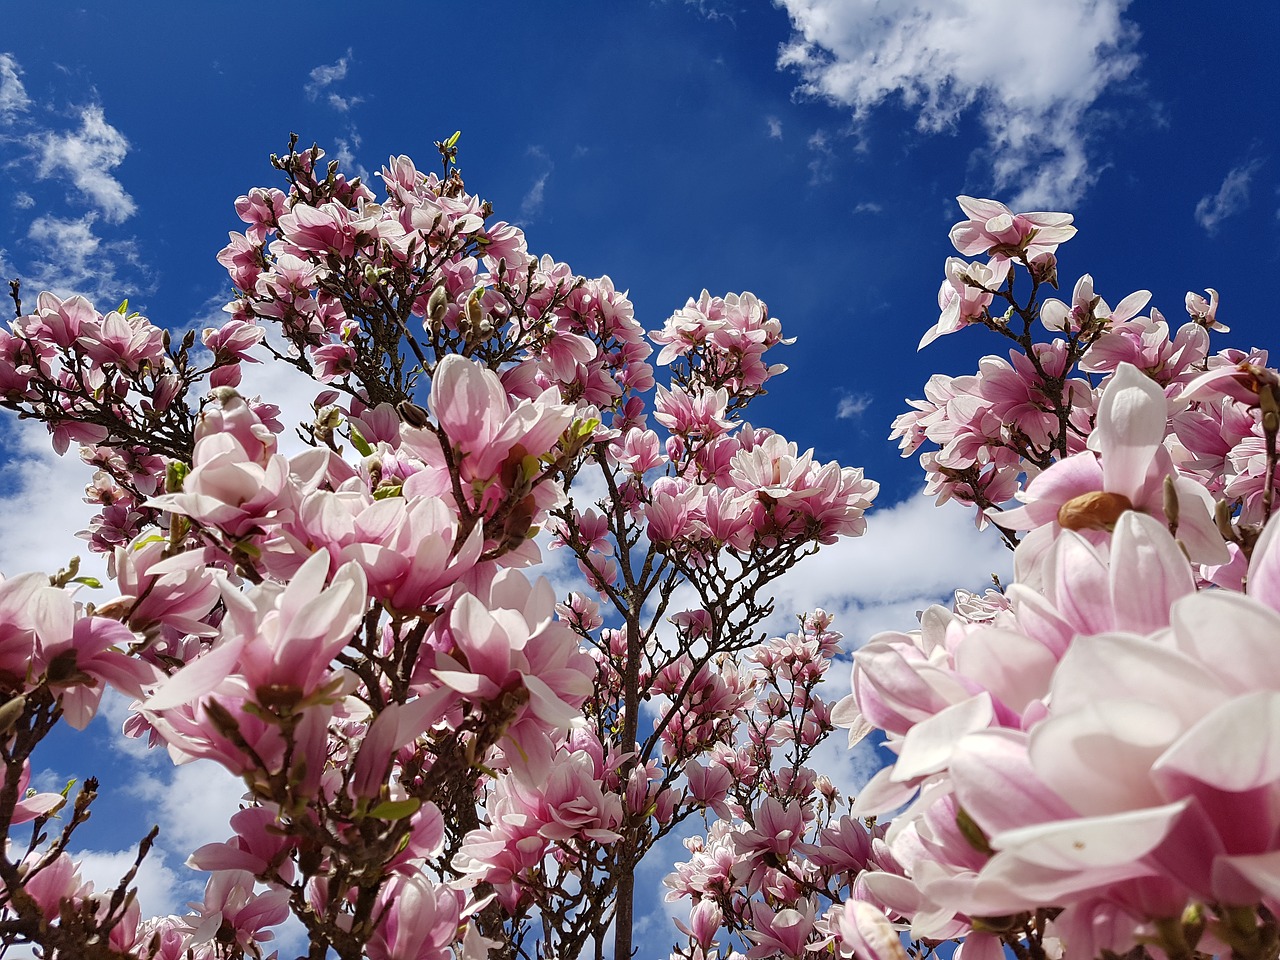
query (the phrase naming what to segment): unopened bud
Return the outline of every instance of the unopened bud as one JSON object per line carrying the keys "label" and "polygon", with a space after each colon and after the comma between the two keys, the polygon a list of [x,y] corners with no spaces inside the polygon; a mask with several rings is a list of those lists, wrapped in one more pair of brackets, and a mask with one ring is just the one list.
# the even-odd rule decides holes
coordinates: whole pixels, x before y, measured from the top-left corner
{"label": "unopened bud", "polygon": [[477,288],[468,299],[466,306],[466,313],[467,319],[473,329],[478,331],[483,321],[483,310],[480,301],[482,290]]}
{"label": "unopened bud", "polygon": [[427,311],[428,318],[433,322],[442,322],[448,303],[448,297],[444,286],[438,286],[432,292],[428,300]]}
{"label": "unopened bud", "polygon": [[1265,434],[1273,435],[1280,431],[1280,391],[1272,384],[1262,384],[1259,389],[1259,404],[1262,414],[1262,424]]}
{"label": "unopened bud", "polygon": [[1167,523],[1171,533],[1176,535],[1179,519],[1179,504],[1175,482],[1173,476],[1165,476],[1163,486],[1163,507]]}
{"label": "unopened bud", "polygon": [[420,406],[410,401],[406,400],[400,402],[397,406],[397,410],[403,422],[413,427],[422,428],[428,424],[429,420],[427,411]]}
{"label": "unopened bud", "polygon": [[7,736],[24,713],[26,703],[25,696],[19,695],[10,699],[0,706],[0,735]]}
{"label": "unopened bud", "polygon": [[1232,509],[1230,504],[1222,499],[1215,502],[1214,519],[1218,530],[1225,540],[1229,542],[1238,542],[1237,534],[1233,526]]}
{"label": "unopened bud", "polygon": [[341,423],[342,415],[342,411],[336,406],[326,406],[318,411],[314,423],[315,428],[319,430],[333,431]]}

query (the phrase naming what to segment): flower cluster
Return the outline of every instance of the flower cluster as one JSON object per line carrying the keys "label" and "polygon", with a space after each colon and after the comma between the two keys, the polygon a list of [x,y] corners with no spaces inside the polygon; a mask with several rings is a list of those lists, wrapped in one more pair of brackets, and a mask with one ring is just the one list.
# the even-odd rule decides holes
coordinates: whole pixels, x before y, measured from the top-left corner
{"label": "flower cluster", "polygon": [[[797,768],[830,729],[828,709],[813,689],[835,647],[823,624],[768,655],[759,677],[785,677],[808,697],[797,715],[777,692],[759,701],[751,630],[772,612],[764,587],[821,544],[862,533],[876,484],[744,420],[746,407],[783,368],[765,353],[785,343],[779,322],[754,294],[701,295],[649,336],[609,277],[582,278],[554,259],[530,255],[524,235],[466,190],[454,162],[456,139],[441,144],[444,173],[424,173],[402,156],[380,170],[382,196],[296,144],[274,162],[286,185],[251,189],[234,206],[244,227],[218,256],[235,290],[226,321],[173,347],[167,333],[123,307],[103,316],[84,300],[43,294],[0,341],[0,403],[47,424],[60,452],[76,441],[96,473],[87,496],[102,509],[90,532],[91,548],[109,553],[114,599],[81,607],[72,596],[73,568],[51,581],[34,573],[0,583],[0,674],[8,700],[0,710],[0,823],[36,823],[32,842],[1,857],[0,946],[21,942],[74,956],[108,941],[114,957],[254,958],[289,913],[302,922],[313,954],[398,960],[520,952],[531,936],[547,956],[602,950],[613,915],[632,908],[635,867],[661,838],[702,810],[752,809],[730,781],[753,763],[790,803],[812,785],[811,774],[771,775],[769,757],[736,746],[748,723],[758,744],[793,742]],[[210,759],[243,780],[246,793],[228,840],[195,850],[190,863],[211,873],[204,899],[188,916],[144,920],[127,891],[133,871],[105,896],[81,881],[68,844],[93,799],[85,791],[59,840],[40,832],[64,796],[25,795],[31,751],[60,719],[82,728],[108,685],[134,701],[125,733],[166,749],[175,762]],[[238,392],[244,363],[290,364],[318,384],[300,452],[286,447],[278,407]],[[540,529],[575,557],[586,583],[561,603],[537,571]],[[586,503],[575,481],[589,471],[608,496]],[[656,385],[650,340],[660,344],[668,382]],[[687,589],[698,605],[670,617],[674,594]],[[619,925],[614,950],[627,955],[632,931]]]}

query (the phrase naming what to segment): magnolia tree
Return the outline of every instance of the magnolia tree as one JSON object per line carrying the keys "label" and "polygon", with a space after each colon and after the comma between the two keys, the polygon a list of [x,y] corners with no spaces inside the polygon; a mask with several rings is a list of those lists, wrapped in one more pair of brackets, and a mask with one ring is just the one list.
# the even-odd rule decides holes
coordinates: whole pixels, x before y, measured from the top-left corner
{"label": "magnolia tree", "polygon": [[[669,899],[689,901],[672,956],[689,959],[833,956],[904,960],[956,939],[969,959],[1109,956],[1276,958],[1280,852],[1280,550],[1272,515],[1280,382],[1261,353],[1209,349],[1218,299],[1188,295],[1189,320],[1174,336],[1142,292],[1110,309],[1083,276],[1070,304],[1040,296],[1057,282],[1056,247],[1075,233],[1068,214],[1013,214],[995,201],[966,199],[951,240],[966,259],[949,259],[931,338],[979,325],[1011,341],[1010,361],[988,356],[975,377],[936,377],[894,428],[907,455],[920,448],[932,493],[974,505],[980,522],[1015,548],[1016,583],[924,612],[919,631],[875,636],[854,654],[852,696],[831,705],[821,685],[842,640],[822,610],[802,615],[794,635],[766,639],[770,583],[821,545],[861,533],[877,485],[745,421],[746,407],[783,368],[764,354],[786,340],[764,304],[750,294],[694,298],[648,336],[613,283],[528,254],[524,236],[467,191],[453,162],[457,136],[442,144],[439,175],[393,157],[376,192],[307,149],[273,159],[282,187],[255,188],[235,203],[245,227],[219,256],[235,287],[224,325],[175,340],[140,315],[41,293],[0,336],[0,404],[46,424],[60,453],[76,442],[92,468],[90,549],[105,554],[113,586],[102,592],[75,568],[0,583],[1,941],[64,957],[231,958],[268,956],[275,926],[297,917],[313,959],[631,956],[636,866],[663,837],[683,833],[690,856],[668,876]],[[191,853],[209,884],[189,915],[142,919],[127,875],[100,892],[80,878],[73,839],[95,796],[91,779],[75,797],[29,790],[32,751],[59,722],[83,729],[108,686],[135,702],[124,731],[183,761],[206,757],[242,779],[246,792],[227,839]],[[296,455],[281,454],[279,408],[237,390],[245,362],[292,365],[319,385]],[[814,766],[815,751],[838,723],[855,739],[880,730],[894,759],[853,799]],[[580,571],[579,588],[560,596],[538,574],[539,536]]]}

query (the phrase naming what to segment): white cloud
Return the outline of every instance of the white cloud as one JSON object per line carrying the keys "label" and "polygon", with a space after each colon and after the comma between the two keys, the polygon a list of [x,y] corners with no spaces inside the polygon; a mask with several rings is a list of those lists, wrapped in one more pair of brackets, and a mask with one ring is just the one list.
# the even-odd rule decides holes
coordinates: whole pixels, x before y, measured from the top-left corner
{"label": "white cloud", "polygon": [[165,775],[140,778],[133,789],[149,806],[161,829],[160,842],[182,862],[194,850],[208,843],[221,842],[231,836],[230,817],[237,812],[246,789],[242,781],[211,760],[199,760],[169,769],[168,758],[162,749],[156,755],[164,761]]}
{"label": "white cloud", "polygon": [[537,145],[528,148],[527,154],[536,160],[544,168],[541,174],[535,178],[530,188],[522,199],[520,208],[522,216],[527,219],[536,216],[544,206],[546,185],[554,168],[554,163],[546,149]]}
{"label": "white cloud", "polygon": [[21,70],[15,58],[9,53],[0,53],[0,122],[10,122],[16,114],[25,111],[31,102],[20,79]]}
{"label": "white cloud", "polygon": [[343,171],[348,177],[355,176],[366,182],[370,179],[369,171],[357,160],[354,151],[359,149],[362,143],[362,139],[355,127],[351,125],[348,130],[348,138],[341,137],[335,138],[336,151],[334,157],[339,163]]}
{"label": "white cloud", "polygon": [[26,143],[34,151],[37,179],[68,178],[90,204],[109,222],[121,222],[136,211],[136,204],[110,172],[124,160],[129,148],[128,140],[106,121],[102,108],[96,104],[82,108],[80,115],[81,125],[78,131],[59,132],[48,130],[29,136]]}
{"label": "white cloud", "polygon": [[1008,583],[1012,555],[991,532],[974,529],[972,511],[950,503],[937,508],[929,497],[915,496],[892,506],[873,509],[868,515],[868,532],[861,538],[843,539],[797,565],[774,584],[775,612],[766,628],[776,630],[793,630],[796,615],[821,607],[836,615],[836,628],[846,635],[846,649],[853,650],[873,634],[885,630],[907,630],[916,628],[915,613],[936,602],[946,602],[956,588],[979,590],[989,586],[992,572]]}
{"label": "white cloud", "polygon": [[528,218],[537,214],[542,208],[545,198],[545,187],[550,175],[550,171],[544,173],[535,180],[529,190],[522,199],[520,208],[522,216]]}
{"label": "white cloud", "polygon": [[352,58],[352,52],[349,48],[347,53],[333,64],[317,66],[310,71],[310,82],[305,85],[304,90],[310,100],[316,100],[320,93],[333,84],[346,78]]}
{"label": "white cloud", "polygon": [[1249,191],[1252,178],[1263,163],[1259,158],[1236,166],[1229,171],[1216,193],[1206,195],[1197,203],[1194,214],[1197,223],[1211,235],[1215,233],[1223,220],[1244,210],[1249,203]]}
{"label": "white cloud", "polygon": [[29,209],[35,206],[35,200],[30,194],[23,191],[18,191],[12,198],[13,205],[19,209]]}
{"label": "white cloud", "polygon": [[[142,917],[187,913],[186,903],[199,895],[204,886],[202,882],[192,882],[198,876],[192,872],[190,880],[169,868],[164,851],[153,848],[141,865],[133,882],[137,892]],[[136,848],[117,851],[74,851],[72,857],[79,861],[82,879],[93,880],[95,891],[102,892],[114,889],[127,871],[132,867],[137,855]]]}
{"label": "white cloud", "polygon": [[872,404],[873,398],[867,394],[848,394],[841,397],[837,405],[836,418],[841,419],[853,419],[859,416]]}
{"label": "white cloud", "polygon": [[364,98],[359,96],[344,97],[336,93],[330,92],[327,97],[327,101],[332,108],[343,113],[347,112],[352,108],[364,102]]}
{"label": "white cloud", "polygon": [[[83,502],[84,490],[93,473],[73,451],[60,458],[51,449],[49,435],[43,426],[31,420],[5,423],[6,461],[0,471],[5,487],[14,492],[0,500],[0,571],[7,576],[34,571],[52,573],[65,566],[73,555],[81,555],[83,572],[103,579],[106,568],[99,555],[90,554],[85,543],[75,537],[77,531],[87,526],[95,511],[93,507]],[[84,599],[104,599],[100,590],[83,593]]]}
{"label": "white cloud", "polygon": [[832,164],[835,156],[830,137],[825,130],[819,129],[809,136],[807,140],[807,145],[812,154],[808,167],[810,172],[810,186],[814,186],[831,181],[834,177],[832,170]]}
{"label": "white cloud", "polygon": [[953,128],[963,112],[975,110],[989,138],[991,185],[998,191],[1019,190],[1015,205],[1071,205],[1097,177],[1087,147],[1089,114],[1105,89],[1135,72],[1140,58],[1131,51],[1138,35],[1135,26],[1121,16],[1129,0],[1083,0],[1071,3],[1030,3],[1018,0],[774,0],[790,14],[795,33],[780,51],[778,66],[797,70],[802,78],[800,93],[852,107],[858,120],[892,98],[917,114],[916,128],[929,133]]}
{"label": "white cloud", "polygon": [[878,214],[883,212],[883,206],[879,203],[872,201],[866,201],[857,203],[854,209],[854,214]]}
{"label": "white cloud", "polygon": [[768,130],[768,134],[770,138],[779,140],[783,139],[782,128],[782,122],[777,116],[770,116],[766,117],[766,123]]}
{"label": "white cloud", "polygon": [[122,300],[140,291],[136,281],[127,287],[118,276],[118,271],[125,266],[142,269],[136,243],[131,240],[104,240],[95,229],[97,214],[90,212],[78,218],[65,219],[51,215],[41,216],[32,221],[28,229],[28,239],[32,241],[23,286],[30,291],[47,290],[65,297],[74,294],[83,295],[101,309],[111,309]]}

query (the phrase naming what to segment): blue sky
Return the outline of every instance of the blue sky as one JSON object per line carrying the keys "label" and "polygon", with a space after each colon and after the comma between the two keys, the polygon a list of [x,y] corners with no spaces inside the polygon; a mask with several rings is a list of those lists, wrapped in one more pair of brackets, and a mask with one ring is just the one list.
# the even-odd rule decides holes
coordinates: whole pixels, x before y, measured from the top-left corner
{"label": "blue sky", "polygon": [[[803,580],[784,584],[784,608],[835,607],[850,638],[911,624],[913,610],[956,585],[974,587],[1006,558],[958,512],[937,521],[915,495],[923,478],[886,438],[891,421],[933,372],[967,373],[1000,344],[971,330],[916,353],[916,342],[933,321],[957,193],[998,198],[1033,210],[1071,210],[1081,233],[1059,252],[1064,292],[1086,271],[1110,304],[1141,287],[1176,325],[1185,291],[1216,287],[1231,334],[1218,345],[1274,345],[1273,279],[1280,264],[1280,11],[1271,3],[976,0],[834,0],[380,4],[363,14],[346,4],[151,3],[84,7],[55,1],[8,11],[0,55],[0,275],[23,278],[28,299],[42,288],[89,294],[105,310],[123,300],[176,330],[213,323],[230,287],[214,256],[238,223],[231,203],[251,186],[280,184],[266,158],[285,149],[289,131],[372,173],[394,153],[434,163],[433,141],[462,130],[460,163],[468,185],[528,232],[530,250],[551,253],[584,275],[610,274],[650,329],[699,290],[756,292],[797,340],[755,417],[825,458],[862,466],[885,486],[868,538],[815,561]],[[7,424],[0,570],[52,568],[74,551],[84,473],[45,454],[42,437]],[[198,818],[181,810],[217,795],[198,774],[174,781],[164,767],[117,752],[115,812],[130,809],[129,784],[174,797],[168,817],[180,832]],[[184,877],[178,840],[154,883],[156,909],[169,909]],[[83,773],[84,740],[68,741],[49,766],[58,774]],[[129,842],[116,828],[85,833],[104,857]]]}

